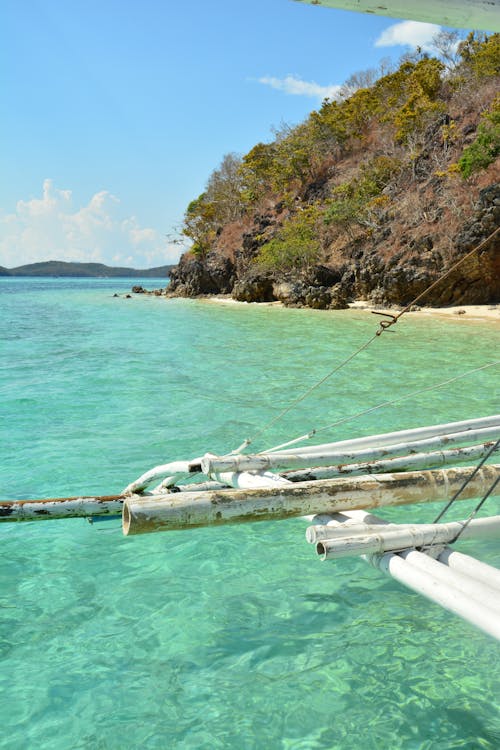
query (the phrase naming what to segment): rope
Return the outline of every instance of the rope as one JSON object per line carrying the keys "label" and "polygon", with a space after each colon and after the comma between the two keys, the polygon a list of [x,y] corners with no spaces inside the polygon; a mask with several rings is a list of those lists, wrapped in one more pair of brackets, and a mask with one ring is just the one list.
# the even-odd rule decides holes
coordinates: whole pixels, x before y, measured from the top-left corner
{"label": "rope", "polygon": [[392,326],[418,302],[432,290],[446,279],[458,268],[493,239],[500,231],[500,226],[497,229],[465,255],[435,281],[409,303],[397,315],[377,312],[374,313],[390,319],[380,321],[378,331],[352,354],[340,363],[302,394],[294,400],[271,420],[260,428],[251,438],[247,438],[239,449],[233,452],[238,452],[252,443],[261,435],[290,412],[294,407],[307,398],[310,394],[353,360],[357,356],[371,345],[376,338],[380,336]]}
{"label": "rope", "polygon": [[[433,289],[439,285],[467,260],[489,243],[500,231],[499,227],[458,261],[434,282],[422,292],[411,302],[396,315],[388,315],[394,320],[388,321],[382,321],[380,324],[382,330],[377,331],[379,336],[384,330],[397,323],[399,319]],[[380,314],[384,315],[384,313],[375,313]]]}
{"label": "rope", "polygon": [[498,476],[476,507],[469,516],[464,523],[462,527],[455,537],[449,544],[452,544],[456,542],[465,529],[476,515],[487,499],[493,492],[498,484],[500,483],[500,476]]}
{"label": "rope", "polygon": [[308,433],[275,447],[266,450],[261,452],[269,453],[308,439],[319,433],[323,432],[346,422],[353,421],[358,418],[382,408],[394,405],[403,401],[450,384],[476,373],[489,368],[500,365],[500,360],[468,371],[459,375],[441,382],[416,391],[411,392],[392,400],[383,402],[375,406],[363,410],[355,414],[344,417],[322,427],[312,429]]}
{"label": "rope", "polygon": [[[500,443],[500,439],[498,439],[490,448],[486,454],[477,465],[469,476],[438,515],[434,521],[434,524],[438,523],[472,480],[484,464],[497,448]],[[478,511],[492,491],[500,479],[500,477],[498,477],[483,499],[480,502],[468,520],[467,519],[466,526]],[[458,538],[458,534],[454,541]]]}
{"label": "rope", "polygon": [[266,431],[278,421],[280,420],[297,405],[304,400],[316,389],[320,386],[357,356],[364,350],[375,340],[379,334],[378,332],[361,346],[352,354],[338,365],[321,379],[314,384],[304,393],[293,401],[277,415],[260,429],[250,438],[245,441],[247,446],[254,442],[262,433]]}

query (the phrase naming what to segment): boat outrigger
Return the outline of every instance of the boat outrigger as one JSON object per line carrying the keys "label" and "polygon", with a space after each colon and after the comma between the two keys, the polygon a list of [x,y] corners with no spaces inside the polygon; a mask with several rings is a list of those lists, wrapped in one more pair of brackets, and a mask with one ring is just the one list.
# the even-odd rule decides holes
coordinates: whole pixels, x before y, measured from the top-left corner
{"label": "boat outrigger", "polygon": [[[500,640],[500,571],[450,547],[460,539],[500,538],[500,516],[475,517],[488,498],[500,495],[500,464],[494,462],[500,451],[500,414],[481,418],[351,439],[308,447],[289,447],[314,436],[315,430],[279,446],[253,454],[243,453],[253,441],[247,440],[236,450],[222,456],[209,453],[197,458],[159,465],[132,482],[119,495],[74,497],[38,500],[0,501],[0,522],[29,521],[76,517],[98,518],[122,515],[123,534],[130,535],[243,522],[286,519],[301,516],[310,522],[305,535],[323,561],[356,554],[411,588]],[[416,3],[401,0],[381,6],[344,0],[322,0],[326,5],[427,20],[445,20],[451,25],[464,25],[457,20],[466,13],[468,27],[499,28],[498,0],[463,0]],[[267,424],[266,429],[370,345],[437,285],[499,234],[499,227],[396,315],[385,314],[377,332],[361,347]],[[368,512],[375,508],[444,500],[447,505],[432,524],[392,524]],[[444,514],[457,500],[478,499],[475,508],[466,519],[449,523],[440,523]],[[499,364],[497,360],[453,380]]]}
{"label": "boat outrigger", "polygon": [[[130,535],[304,516],[310,523],[305,535],[323,561],[357,554],[403,583],[455,613],[500,640],[500,571],[450,548],[458,538],[500,538],[500,516],[476,519],[474,511],[465,521],[440,523],[442,513],[433,524],[392,524],[367,512],[375,508],[433,501],[452,502],[480,497],[477,511],[489,495],[500,493],[500,464],[488,463],[500,453],[500,415],[377,435],[290,450],[271,450],[251,455],[234,452],[221,457],[209,453],[200,458],[170,463],[155,467],[127,486],[121,495],[97,497],[77,497],[0,503],[0,521],[7,522],[76,517],[96,518],[121,514],[124,535]],[[456,465],[471,460],[479,461],[474,467]]]}

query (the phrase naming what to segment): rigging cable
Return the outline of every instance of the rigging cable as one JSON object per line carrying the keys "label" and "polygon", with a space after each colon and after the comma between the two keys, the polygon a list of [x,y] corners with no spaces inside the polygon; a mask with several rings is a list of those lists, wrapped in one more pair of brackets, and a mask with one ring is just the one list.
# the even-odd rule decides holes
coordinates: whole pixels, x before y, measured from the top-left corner
{"label": "rigging cable", "polygon": [[374,406],[363,410],[355,414],[343,417],[333,422],[318,428],[314,428],[303,435],[279,445],[260,452],[267,453],[273,452],[305,440],[310,438],[319,433],[323,432],[346,422],[353,421],[358,418],[382,408],[387,407],[422,394],[445,386],[483,370],[500,365],[500,360],[473,369],[454,377],[412,392],[407,393],[392,400],[386,401]]}
{"label": "rigging cable", "polygon": [[349,356],[298,397],[267,423],[255,432],[253,436],[244,440],[240,446],[231,453],[239,453],[251,444],[262,434],[285,416],[297,405],[304,400],[315,390],[348,364],[363,351],[369,347],[376,338],[380,336],[398,322],[400,318],[433,289],[446,279],[465,262],[489,243],[500,231],[500,226],[465,255],[443,274],[395,315],[387,313],[372,311],[376,314],[389,319],[380,321],[379,327],[373,336],[369,339]]}
{"label": "rigging cable", "polygon": [[[462,493],[463,491],[500,444],[500,439],[498,439],[490,448],[486,454],[476,466],[470,475],[466,479],[461,486],[438,515],[432,523],[437,524]],[[465,525],[454,540],[455,541],[479,510],[482,506],[487,498],[494,489],[500,480],[500,476],[499,476],[476,507],[465,523]]]}

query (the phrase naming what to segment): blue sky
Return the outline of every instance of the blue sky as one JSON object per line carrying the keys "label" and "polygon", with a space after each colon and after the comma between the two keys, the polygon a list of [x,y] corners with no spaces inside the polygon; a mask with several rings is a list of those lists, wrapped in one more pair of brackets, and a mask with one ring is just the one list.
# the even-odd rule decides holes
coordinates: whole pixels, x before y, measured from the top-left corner
{"label": "blue sky", "polygon": [[209,175],[227,152],[246,153],[256,142],[272,140],[272,127],[300,122],[354,72],[376,66],[384,56],[396,60],[417,43],[425,46],[440,27],[311,6],[288,0],[227,0],[179,2],[164,0],[3,0],[0,11],[2,116],[0,120],[3,172],[0,188],[0,265],[9,266],[50,259],[104,262],[113,265],[153,266],[176,261],[181,250],[167,239],[180,223],[187,204],[202,191]]}

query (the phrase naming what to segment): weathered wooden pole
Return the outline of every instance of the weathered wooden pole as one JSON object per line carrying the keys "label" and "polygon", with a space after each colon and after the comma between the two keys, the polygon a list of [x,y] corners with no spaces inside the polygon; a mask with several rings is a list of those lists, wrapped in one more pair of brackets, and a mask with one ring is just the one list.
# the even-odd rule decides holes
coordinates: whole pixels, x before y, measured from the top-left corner
{"label": "weathered wooden pole", "polygon": [[109,516],[121,514],[125,495],[111,495],[109,496],[81,496],[62,498],[54,498],[38,500],[0,501],[0,522],[45,520],[75,517]]}
{"label": "weathered wooden pole", "polygon": [[[466,478],[470,478],[473,468],[465,467],[403,473],[341,478],[246,490],[236,489],[207,492],[178,493],[162,496],[130,497],[125,501],[123,511],[123,531],[127,535],[211,525],[281,519],[318,513],[335,513],[343,510],[362,509],[450,499],[462,486]],[[485,493],[500,474],[500,465],[484,465],[460,494],[461,499],[473,498]]]}

